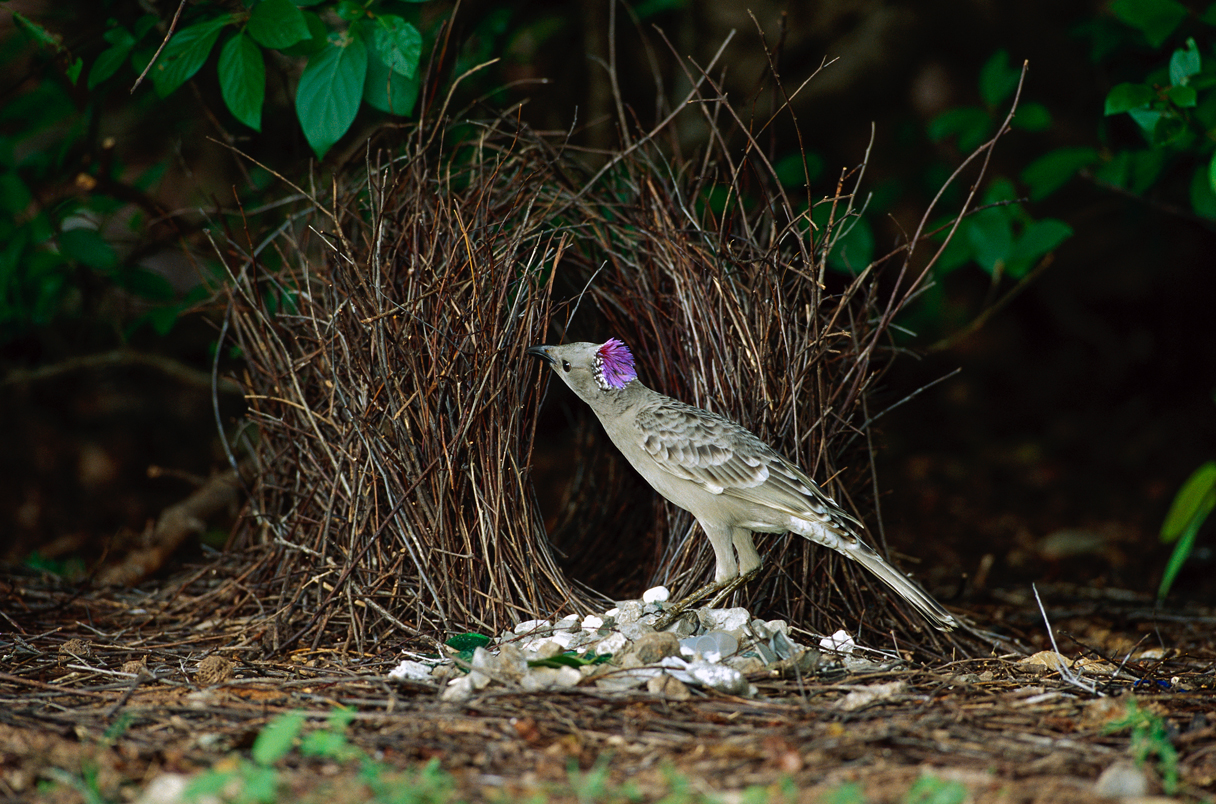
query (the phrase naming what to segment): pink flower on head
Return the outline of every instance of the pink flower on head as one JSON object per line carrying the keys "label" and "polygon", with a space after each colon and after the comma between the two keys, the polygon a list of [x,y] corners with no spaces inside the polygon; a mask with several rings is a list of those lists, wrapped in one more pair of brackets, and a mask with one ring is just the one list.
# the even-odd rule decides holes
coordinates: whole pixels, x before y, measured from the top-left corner
{"label": "pink flower on head", "polygon": [[611,338],[597,349],[595,367],[597,384],[604,390],[624,388],[627,384],[637,378],[634,359],[627,345],[615,338]]}

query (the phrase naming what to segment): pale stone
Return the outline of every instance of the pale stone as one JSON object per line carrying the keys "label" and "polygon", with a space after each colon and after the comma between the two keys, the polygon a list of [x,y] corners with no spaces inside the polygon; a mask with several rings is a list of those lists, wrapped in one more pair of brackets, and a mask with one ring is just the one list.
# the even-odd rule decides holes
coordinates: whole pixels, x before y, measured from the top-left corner
{"label": "pale stone", "polygon": [[643,602],[648,604],[657,603],[662,603],[668,601],[670,597],[670,591],[664,586],[657,586],[645,591],[642,597]]}
{"label": "pale stone", "polygon": [[706,631],[741,631],[749,625],[751,618],[750,613],[743,607],[723,609],[698,609],[698,615],[702,628]]}

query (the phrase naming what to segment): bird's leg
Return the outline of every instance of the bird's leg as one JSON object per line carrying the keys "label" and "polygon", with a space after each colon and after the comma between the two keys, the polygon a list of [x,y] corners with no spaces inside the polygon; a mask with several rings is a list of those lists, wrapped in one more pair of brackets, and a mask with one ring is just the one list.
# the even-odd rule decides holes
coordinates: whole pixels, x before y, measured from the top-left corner
{"label": "bird's leg", "polygon": [[655,631],[661,631],[667,628],[698,602],[704,598],[713,596],[707,607],[714,608],[750,579],[759,571],[759,566],[746,573],[732,578],[708,583],[675,603],[661,614],[654,624]]}
{"label": "bird's leg", "polygon": [[[714,608],[759,571],[761,560],[755,548],[749,531],[743,528],[719,525],[715,523],[699,520],[715,552],[716,564],[715,579],[674,604],[656,620],[654,627],[660,631],[668,627],[700,600],[712,596],[709,607]],[[736,550],[740,559],[736,563]]]}
{"label": "bird's leg", "polygon": [[743,585],[759,572],[760,567],[758,566],[748,571],[744,572],[735,578],[728,580],[723,586],[713,597],[707,605],[708,608],[716,608],[726,600],[739,588]]}

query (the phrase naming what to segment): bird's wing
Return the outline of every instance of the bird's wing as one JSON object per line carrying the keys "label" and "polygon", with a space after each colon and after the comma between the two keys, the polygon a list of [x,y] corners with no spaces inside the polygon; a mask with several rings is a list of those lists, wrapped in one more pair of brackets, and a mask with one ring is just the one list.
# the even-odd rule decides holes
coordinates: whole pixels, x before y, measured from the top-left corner
{"label": "bird's wing", "polygon": [[697,484],[710,493],[729,496],[778,510],[796,517],[831,523],[848,531],[847,522],[858,523],[846,514],[804,473],[752,433],[730,420],[674,400],[639,411],[636,419],[641,447],[664,471]]}

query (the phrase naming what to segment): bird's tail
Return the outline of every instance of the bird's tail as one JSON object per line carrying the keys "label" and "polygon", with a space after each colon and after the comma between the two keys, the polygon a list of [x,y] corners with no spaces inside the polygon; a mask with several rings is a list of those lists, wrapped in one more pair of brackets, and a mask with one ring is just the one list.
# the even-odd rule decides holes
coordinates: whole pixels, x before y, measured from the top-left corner
{"label": "bird's tail", "polygon": [[886,561],[876,552],[858,539],[854,538],[851,544],[842,539],[838,551],[859,563],[919,610],[940,630],[956,628],[959,622],[932,597],[914,582]]}

